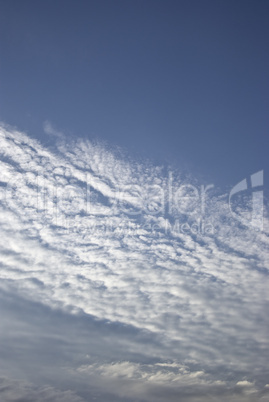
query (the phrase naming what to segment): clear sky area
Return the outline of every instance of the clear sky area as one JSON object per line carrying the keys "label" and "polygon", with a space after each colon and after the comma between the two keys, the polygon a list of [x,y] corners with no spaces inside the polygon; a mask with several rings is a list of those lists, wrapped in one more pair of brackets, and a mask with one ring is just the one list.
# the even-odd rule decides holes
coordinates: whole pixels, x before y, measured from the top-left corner
{"label": "clear sky area", "polygon": [[42,137],[43,122],[48,120],[59,129],[77,136],[105,140],[112,144],[125,148],[130,153],[155,160],[159,163],[170,163],[193,168],[215,182],[231,185],[247,175],[268,167],[268,134],[269,6],[268,1],[160,1],[156,0],[134,1],[60,1],[12,1],[1,1],[0,30],[1,62],[0,79],[0,119],[27,131],[30,135]]}

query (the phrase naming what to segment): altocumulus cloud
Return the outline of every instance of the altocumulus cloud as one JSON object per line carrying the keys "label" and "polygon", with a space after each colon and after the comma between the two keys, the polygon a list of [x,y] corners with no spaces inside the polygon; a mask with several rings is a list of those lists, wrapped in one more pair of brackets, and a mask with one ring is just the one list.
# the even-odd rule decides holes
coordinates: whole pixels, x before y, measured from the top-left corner
{"label": "altocumulus cloud", "polygon": [[[211,186],[202,186],[194,178],[160,167],[128,159],[100,144],[67,138],[47,122],[43,129],[57,140],[53,147],[47,147],[19,131],[2,124],[0,129],[1,175],[0,181],[1,261],[1,359],[5,364],[0,370],[2,400],[73,401],[156,401],[268,401],[268,269],[268,218],[265,210],[263,230],[244,224],[231,213],[228,194],[222,194]],[[245,206],[237,202],[236,211],[239,218]]]}

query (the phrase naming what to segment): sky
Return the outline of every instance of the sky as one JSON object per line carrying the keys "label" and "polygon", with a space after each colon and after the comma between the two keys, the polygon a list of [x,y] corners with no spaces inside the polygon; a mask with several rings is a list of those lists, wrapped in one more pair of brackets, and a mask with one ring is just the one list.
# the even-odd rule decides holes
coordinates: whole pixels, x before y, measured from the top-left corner
{"label": "sky", "polygon": [[0,5],[0,247],[0,400],[6,402],[114,402],[229,402],[266,402],[269,396],[268,359],[269,256],[268,183],[268,137],[269,5],[267,1],[169,1],[136,0],[65,1],[1,0]]}
{"label": "sky", "polygon": [[12,0],[1,2],[0,30],[1,40],[1,80],[0,119],[30,133],[34,136],[43,136],[42,123],[48,120],[64,131],[82,137],[91,138],[96,137],[122,147],[138,156],[149,157],[159,163],[171,163],[196,169],[211,180],[230,186],[244,176],[265,168],[268,164],[267,152],[268,110],[269,29],[268,24],[269,5],[267,1],[160,1],[156,0],[130,1],[69,1]]}

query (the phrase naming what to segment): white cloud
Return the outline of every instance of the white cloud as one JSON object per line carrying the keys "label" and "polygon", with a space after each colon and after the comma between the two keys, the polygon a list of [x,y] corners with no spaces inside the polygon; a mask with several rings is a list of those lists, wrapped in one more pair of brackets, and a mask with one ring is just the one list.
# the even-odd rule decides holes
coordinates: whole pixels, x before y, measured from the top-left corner
{"label": "white cloud", "polygon": [[[206,381],[215,387],[229,387],[220,373],[230,369],[237,380],[237,388],[243,387],[242,372],[253,382],[258,378],[263,378],[269,344],[267,335],[268,327],[268,221],[266,217],[263,233],[244,227],[231,216],[225,198],[213,193],[207,200],[204,219],[212,225],[214,232],[207,233],[198,227],[199,207],[190,205],[191,213],[169,215],[169,179],[162,168],[139,164],[117,157],[105,147],[80,140],[67,143],[62,135],[58,148],[53,152],[24,134],[2,126],[0,130],[1,154],[0,205],[1,242],[1,287],[8,290],[12,283],[21,296],[53,308],[57,307],[76,314],[83,312],[99,319],[131,326],[140,331],[151,331],[170,352],[162,357],[167,361],[174,353],[183,366],[190,359],[196,361],[200,369],[191,369],[183,381],[198,381],[204,372],[213,373],[215,369],[220,375],[207,374]],[[129,362],[116,362],[112,364],[94,365],[90,368],[109,377],[122,376],[139,378],[149,382],[180,382],[184,375],[173,371],[176,367],[165,362],[156,364],[152,374],[144,373],[140,365]],[[179,179],[173,174],[174,191],[183,184],[195,184]],[[54,129],[46,122],[45,130],[51,133]],[[173,222],[176,216],[179,222]]]}
{"label": "white cloud", "polygon": [[115,387],[118,387],[118,394],[127,398],[141,397],[148,401],[159,400],[164,400],[164,396],[167,395],[168,400],[176,400],[180,394],[182,401],[204,401],[208,400],[217,401],[262,401],[264,389],[260,392],[255,388],[255,384],[245,380],[239,381],[235,384],[232,380],[227,381],[213,380],[210,375],[202,371],[192,371],[186,366],[182,366],[176,362],[171,363],[141,364],[124,361],[120,362],[113,362],[109,364],[98,364],[84,365],[78,368],[79,372],[86,376],[95,375],[101,376],[96,381],[103,381],[111,387],[111,380]]}

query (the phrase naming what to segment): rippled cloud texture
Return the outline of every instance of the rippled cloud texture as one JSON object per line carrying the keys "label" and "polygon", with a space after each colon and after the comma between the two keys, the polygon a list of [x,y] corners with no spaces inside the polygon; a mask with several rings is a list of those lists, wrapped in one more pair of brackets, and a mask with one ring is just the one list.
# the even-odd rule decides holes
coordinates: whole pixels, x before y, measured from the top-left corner
{"label": "rippled cloud texture", "polygon": [[251,224],[251,210],[247,211],[242,197],[229,204],[229,195],[208,184],[200,183],[189,175],[129,159],[104,145],[66,138],[47,122],[43,129],[56,140],[54,146],[45,146],[23,133],[2,124],[0,128],[1,176],[0,180],[1,260],[0,308],[1,312],[1,345],[0,394],[3,401],[77,401],[267,401],[269,397],[268,360],[268,310],[269,304],[268,281],[268,222],[266,209],[264,213],[263,231]]}

